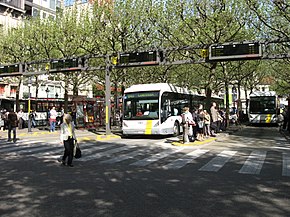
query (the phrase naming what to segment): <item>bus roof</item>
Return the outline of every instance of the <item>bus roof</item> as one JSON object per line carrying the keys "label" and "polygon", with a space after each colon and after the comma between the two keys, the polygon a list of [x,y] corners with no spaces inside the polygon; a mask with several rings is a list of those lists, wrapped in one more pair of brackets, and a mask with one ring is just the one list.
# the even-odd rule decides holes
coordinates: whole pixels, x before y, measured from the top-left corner
{"label": "bus roof", "polygon": [[274,91],[256,91],[252,93],[251,92],[250,97],[254,97],[267,96],[276,96],[276,92]]}
{"label": "bus roof", "polygon": [[133,85],[125,90],[124,93],[141,92],[149,91],[174,92],[188,94],[193,94],[200,95],[186,88],[176,86],[172,84],[166,83],[153,83],[151,84],[141,84]]}

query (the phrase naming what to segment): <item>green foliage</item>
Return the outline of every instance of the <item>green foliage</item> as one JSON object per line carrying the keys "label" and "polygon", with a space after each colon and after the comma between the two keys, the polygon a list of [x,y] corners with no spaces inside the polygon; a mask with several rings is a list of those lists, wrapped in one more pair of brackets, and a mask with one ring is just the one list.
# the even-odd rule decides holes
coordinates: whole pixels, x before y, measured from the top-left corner
{"label": "green foliage", "polygon": [[[276,37],[289,37],[290,29],[289,20],[289,2],[282,0],[278,1],[256,0],[191,0],[160,0],[156,1],[150,0],[115,0],[113,5],[104,4],[100,5],[96,4],[92,9],[81,9],[74,7],[58,14],[56,20],[48,19],[43,20],[37,19],[26,20],[24,25],[10,31],[0,39],[0,51],[1,63],[23,62],[53,58],[63,58],[88,54],[110,54],[127,51],[139,51],[160,48],[187,46],[198,44],[204,44],[221,43],[234,41],[257,40]],[[252,90],[261,81],[262,77],[269,73],[279,79],[281,78],[269,71],[269,65],[253,61],[243,61],[224,64],[214,63],[173,66],[163,66],[143,68],[131,68],[114,70],[111,76],[112,83],[128,86],[135,83],[168,82],[199,90],[203,89],[216,92],[222,89],[225,81],[232,81]],[[99,82],[104,83],[104,70],[86,73],[72,73],[68,75],[60,74],[56,76],[60,79],[65,80],[73,86],[75,90],[83,85]],[[200,58],[200,49],[185,51],[168,51],[169,60],[190,59],[194,60]],[[289,68],[284,61],[278,66],[284,80],[289,77]],[[95,59],[89,63],[95,66],[105,65],[105,59]],[[279,50],[289,52],[289,43],[283,43]],[[290,91],[285,87],[285,91]]]}

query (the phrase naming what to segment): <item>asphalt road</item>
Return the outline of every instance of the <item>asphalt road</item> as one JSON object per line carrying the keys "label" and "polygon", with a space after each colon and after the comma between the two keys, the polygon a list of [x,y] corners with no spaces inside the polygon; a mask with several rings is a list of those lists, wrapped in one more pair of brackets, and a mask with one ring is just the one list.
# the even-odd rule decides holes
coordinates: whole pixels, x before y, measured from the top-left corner
{"label": "asphalt road", "polygon": [[83,155],[82,159],[74,160],[75,167],[71,168],[60,165],[56,159],[62,154],[62,148],[57,141],[58,134],[52,134],[23,138],[15,144],[6,142],[4,138],[0,138],[0,213],[2,217],[30,216],[35,217],[79,216],[92,217],[96,216],[107,217],[185,217],[189,216],[204,217],[217,216],[262,217],[286,217],[290,215],[290,144],[278,131],[276,127],[244,127],[243,129],[229,136],[220,136],[217,141],[197,146],[181,147],[172,146],[170,142],[173,138],[138,138],[97,141],[89,133],[86,138],[80,139]]}

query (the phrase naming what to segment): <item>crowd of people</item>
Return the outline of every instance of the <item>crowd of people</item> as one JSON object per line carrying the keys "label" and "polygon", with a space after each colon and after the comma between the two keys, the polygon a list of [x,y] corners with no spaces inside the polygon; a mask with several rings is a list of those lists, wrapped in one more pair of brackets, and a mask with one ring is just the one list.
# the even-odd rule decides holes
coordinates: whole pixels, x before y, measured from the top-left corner
{"label": "crowd of people", "polygon": [[184,142],[202,141],[208,137],[214,137],[220,132],[226,128],[226,124],[225,111],[218,108],[215,102],[213,102],[209,112],[203,108],[203,104],[198,106],[200,107],[192,109],[192,112],[188,107],[184,107],[182,116],[182,120],[184,136]]}

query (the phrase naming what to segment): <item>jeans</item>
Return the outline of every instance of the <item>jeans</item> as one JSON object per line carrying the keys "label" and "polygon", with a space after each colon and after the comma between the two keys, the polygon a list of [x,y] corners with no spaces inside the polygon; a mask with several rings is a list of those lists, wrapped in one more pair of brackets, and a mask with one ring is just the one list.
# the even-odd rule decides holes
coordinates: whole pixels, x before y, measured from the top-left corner
{"label": "jeans", "polygon": [[56,121],[51,121],[50,124],[50,131],[52,132],[56,131],[55,130]]}
{"label": "jeans", "polygon": [[8,140],[11,140],[11,131],[13,131],[13,141],[16,142],[16,127],[13,127],[9,126],[8,129]]}

